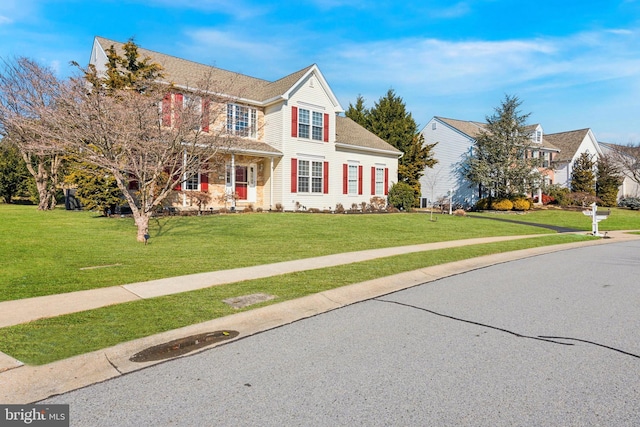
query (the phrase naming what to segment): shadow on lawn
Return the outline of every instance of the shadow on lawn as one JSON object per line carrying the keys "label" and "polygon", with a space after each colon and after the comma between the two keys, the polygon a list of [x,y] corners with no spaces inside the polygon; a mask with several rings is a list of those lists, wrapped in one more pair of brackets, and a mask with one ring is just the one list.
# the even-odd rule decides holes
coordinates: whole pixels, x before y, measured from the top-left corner
{"label": "shadow on lawn", "polygon": [[587,230],[584,230],[546,224],[533,223],[522,221],[503,218],[498,218],[477,216],[468,214],[467,216],[471,218],[478,219],[482,219],[498,221],[513,223],[538,227],[552,230],[558,233],[578,232]]}

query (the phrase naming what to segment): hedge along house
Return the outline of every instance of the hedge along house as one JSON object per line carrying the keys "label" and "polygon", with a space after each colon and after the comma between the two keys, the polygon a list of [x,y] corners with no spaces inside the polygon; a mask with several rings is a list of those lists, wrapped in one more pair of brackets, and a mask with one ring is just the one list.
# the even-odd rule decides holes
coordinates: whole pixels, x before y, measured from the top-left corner
{"label": "hedge along house", "polygon": [[[482,130],[486,128],[486,123],[453,119],[434,116],[421,131],[426,144],[438,143],[434,148],[434,156],[440,161],[432,168],[427,168],[421,180],[422,195],[421,200],[422,207],[446,197],[451,193],[453,203],[468,207],[474,205],[480,198],[484,197],[480,188],[466,180],[461,174],[461,164],[468,155],[472,155],[476,139]],[[554,182],[554,171],[552,167],[552,162],[558,155],[560,150],[547,139],[540,124],[526,125],[526,130],[531,136],[531,142],[527,155],[532,157],[541,159],[541,166],[539,170],[543,175],[546,185]],[[540,199],[542,190],[538,189],[537,194],[532,194]]]}
{"label": "hedge along house", "polygon": [[[218,111],[224,132],[237,137],[238,144],[230,145],[220,152],[221,161],[197,174],[184,177],[172,202],[177,208],[191,209],[195,207],[189,192],[204,192],[210,195],[210,201],[203,208],[241,208],[251,206],[268,210],[280,207],[285,210],[307,209],[334,210],[339,203],[348,209],[355,204],[369,203],[372,197],[386,198],[390,186],[397,181],[398,163],[401,152],[348,118],[340,116],[344,111],[316,64],[274,81],[268,81],[139,48],[139,54],[162,66],[163,78],[171,88],[161,105],[163,125],[170,126],[174,111],[189,98],[189,88],[207,73],[227,92],[225,105],[202,104],[203,130],[209,131],[209,111]],[[95,37],[90,63],[103,72],[107,61],[106,51],[112,46],[121,50],[123,43]]]}

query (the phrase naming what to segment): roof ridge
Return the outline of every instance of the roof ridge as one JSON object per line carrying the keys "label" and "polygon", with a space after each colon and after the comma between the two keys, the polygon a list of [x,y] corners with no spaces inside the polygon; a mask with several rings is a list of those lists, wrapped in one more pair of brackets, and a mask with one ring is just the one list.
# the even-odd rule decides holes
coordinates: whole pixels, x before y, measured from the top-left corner
{"label": "roof ridge", "polygon": [[[136,44],[139,50],[151,52],[156,55],[167,57],[180,61],[187,62],[198,65],[212,68],[257,80],[270,84],[274,82],[264,79],[246,74],[240,72],[234,71],[216,66],[207,64],[165,53],[146,48]],[[124,45],[125,43],[103,37],[99,36],[95,36],[96,39],[101,39],[107,42],[111,43],[115,43],[120,45]],[[282,79],[278,79],[277,81]]]}

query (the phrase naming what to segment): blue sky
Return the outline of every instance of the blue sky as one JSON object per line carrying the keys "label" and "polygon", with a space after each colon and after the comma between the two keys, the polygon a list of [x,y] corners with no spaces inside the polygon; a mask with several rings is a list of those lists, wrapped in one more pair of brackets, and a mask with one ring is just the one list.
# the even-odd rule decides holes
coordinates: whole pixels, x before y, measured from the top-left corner
{"label": "blue sky", "polygon": [[507,94],[519,96],[523,113],[531,112],[529,123],[541,123],[547,134],[590,127],[600,141],[617,143],[640,142],[640,0],[542,0],[392,1],[350,0],[264,1],[242,0],[0,0],[0,57],[27,56],[51,67],[64,77],[73,71],[67,64],[72,60],[87,64],[94,35],[125,42],[132,36],[141,47],[273,81],[316,62],[345,109],[361,94],[369,107],[391,88],[403,99],[420,128],[435,115],[465,120],[483,121]]}

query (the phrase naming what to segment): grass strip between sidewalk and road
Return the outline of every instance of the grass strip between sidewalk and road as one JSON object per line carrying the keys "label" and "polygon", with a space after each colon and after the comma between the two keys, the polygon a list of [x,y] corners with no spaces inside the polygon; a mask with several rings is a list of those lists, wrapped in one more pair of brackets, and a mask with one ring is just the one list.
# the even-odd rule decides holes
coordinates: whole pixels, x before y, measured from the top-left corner
{"label": "grass strip between sidewalk and road", "polygon": [[[563,234],[494,243],[428,251],[383,258],[339,266],[282,275],[218,286],[190,292],[110,306],[88,311],[39,320],[24,324],[0,329],[0,350],[26,364],[41,365],[115,345],[124,342],[225,316],[355,283],[427,267],[481,256],[530,248],[583,241],[596,238],[575,234]],[[275,299],[241,309],[235,309],[222,302],[226,299],[255,293],[264,293],[275,295]]]}

